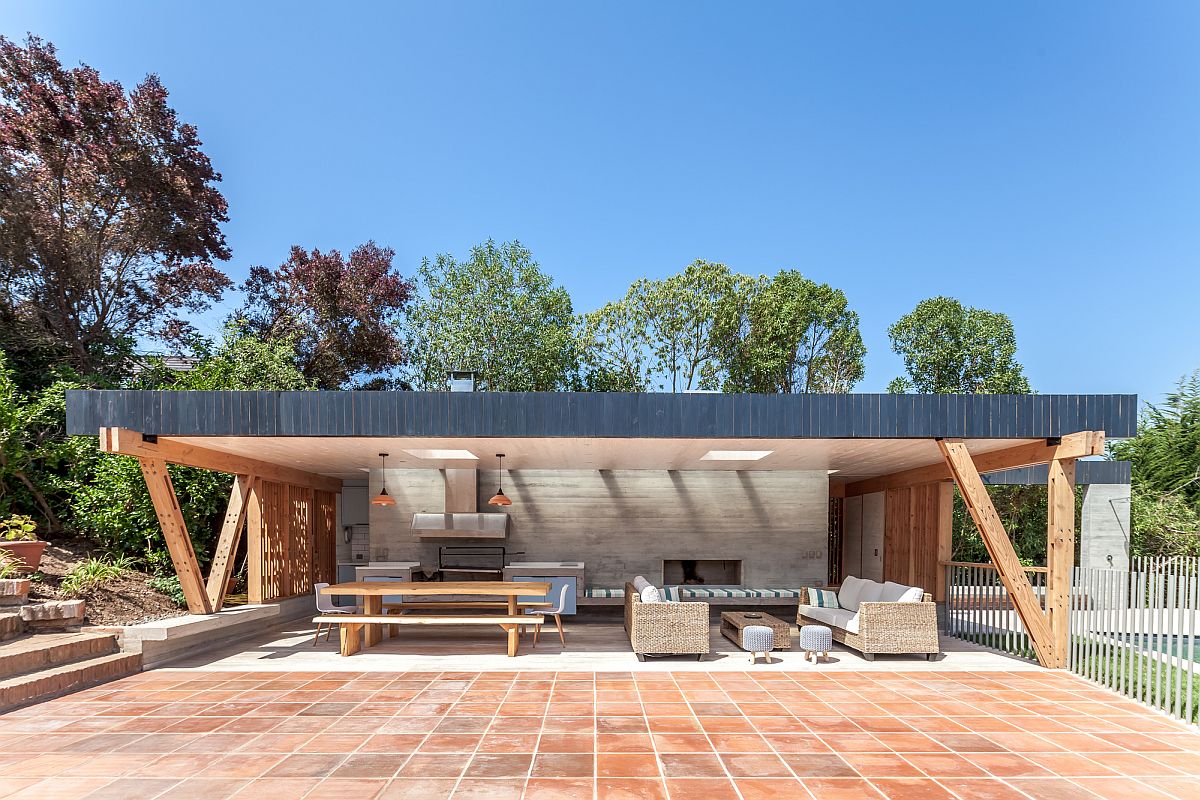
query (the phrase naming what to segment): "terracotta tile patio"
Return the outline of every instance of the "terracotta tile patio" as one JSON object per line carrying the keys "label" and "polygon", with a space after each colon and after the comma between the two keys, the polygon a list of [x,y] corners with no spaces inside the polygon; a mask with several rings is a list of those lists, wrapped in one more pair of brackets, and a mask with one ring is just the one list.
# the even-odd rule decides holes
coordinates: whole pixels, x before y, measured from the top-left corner
{"label": "terracotta tile patio", "polygon": [[285,673],[158,670],[0,716],[0,798],[247,798],[275,800],[304,797],[536,799],[823,798],[1200,798],[1200,734],[1078,679],[1056,672],[735,672]]}

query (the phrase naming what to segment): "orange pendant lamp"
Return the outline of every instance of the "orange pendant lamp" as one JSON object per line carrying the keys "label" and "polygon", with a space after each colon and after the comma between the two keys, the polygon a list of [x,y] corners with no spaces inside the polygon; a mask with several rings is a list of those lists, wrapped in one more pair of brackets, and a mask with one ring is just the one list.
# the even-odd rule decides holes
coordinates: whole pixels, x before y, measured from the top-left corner
{"label": "orange pendant lamp", "polygon": [[[390,495],[387,490],[385,483],[381,488],[381,492],[371,500],[371,504],[377,506],[393,506],[397,503]],[[387,453],[380,453],[383,465],[383,471],[381,474],[381,482],[386,481],[386,463]]]}
{"label": "orange pendant lamp", "polygon": [[510,498],[504,494],[502,486],[503,462],[504,454],[500,453],[496,456],[499,460],[499,465],[500,477],[499,481],[500,485],[496,494],[489,499],[489,505],[498,506],[511,506],[512,502]]}

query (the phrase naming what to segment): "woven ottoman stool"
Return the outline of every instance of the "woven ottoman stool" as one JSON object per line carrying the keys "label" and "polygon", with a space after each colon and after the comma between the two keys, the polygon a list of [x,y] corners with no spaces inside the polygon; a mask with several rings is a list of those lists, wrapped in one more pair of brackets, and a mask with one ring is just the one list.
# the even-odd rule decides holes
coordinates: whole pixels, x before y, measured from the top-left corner
{"label": "woven ottoman stool", "polygon": [[809,660],[811,654],[813,663],[817,663],[817,654],[821,654],[826,660],[832,647],[832,634],[830,628],[820,625],[805,625],[799,629],[799,646],[804,652],[805,661]]}
{"label": "woven ottoman stool", "polygon": [[770,664],[771,659],[770,654],[773,648],[775,632],[772,628],[762,625],[750,625],[743,628],[741,632],[742,636],[742,645],[744,649],[750,652],[750,659],[753,664],[761,653]]}

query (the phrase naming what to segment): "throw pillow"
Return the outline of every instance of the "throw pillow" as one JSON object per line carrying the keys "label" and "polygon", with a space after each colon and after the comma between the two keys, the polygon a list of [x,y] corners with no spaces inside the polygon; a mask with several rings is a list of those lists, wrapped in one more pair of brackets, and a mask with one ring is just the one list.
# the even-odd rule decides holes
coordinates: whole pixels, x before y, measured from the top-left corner
{"label": "throw pillow", "polygon": [[639,575],[634,578],[632,582],[634,589],[641,593],[646,587],[651,585],[645,577]]}
{"label": "throw pillow", "polygon": [[813,587],[808,589],[808,597],[809,601],[808,605],[825,608],[839,608],[837,593],[831,590],[827,590]]}
{"label": "throw pillow", "polygon": [[662,598],[658,588],[652,585],[649,585],[641,590],[641,601],[644,603],[655,603],[662,602]]}
{"label": "throw pillow", "polygon": [[923,599],[924,593],[921,587],[911,587],[899,598],[897,602],[921,602]]}

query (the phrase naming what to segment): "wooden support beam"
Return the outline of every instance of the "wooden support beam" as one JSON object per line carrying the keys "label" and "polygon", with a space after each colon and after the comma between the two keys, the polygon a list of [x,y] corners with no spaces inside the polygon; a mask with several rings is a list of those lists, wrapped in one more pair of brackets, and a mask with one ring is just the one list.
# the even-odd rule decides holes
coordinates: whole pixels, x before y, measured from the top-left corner
{"label": "wooden support beam", "polygon": [[[1058,440],[1041,440],[976,455],[973,459],[977,473],[981,474],[1046,463],[1056,460],[1070,460],[1087,456],[1103,455],[1105,451],[1104,431],[1082,431],[1063,436]],[[844,492],[847,497],[953,479],[950,469],[944,461],[891,474],[847,484]]]}
{"label": "wooden support beam", "polygon": [[247,597],[249,604],[260,604],[264,602],[263,538],[264,534],[263,493],[262,481],[256,477],[252,477],[249,483],[246,508],[247,568]]}
{"label": "wooden support beam", "polygon": [[[938,483],[936,487],[937,495],[936,499],[937,513],[936,521],[937,535],[937,556],[939,563],[950,560],[952,556],[953,522],[953,485],[949,483]],[[946,596],[946,570],[940,567],[936,569],[934,596],[935,602],[945,602]]]}
{"label": "wooden support beam", "polygon": [[[313,488],[336,493],[341,491],[342,480],[282,465],[160,437],[155,441],[147,441],[141,433],[123,428],[100,428],[100,450],[145,459],[159,459],[170,463],[235,474],[252,474],[269,481]],[[253,437],[247,437],[248,446],[253,446]]]}
{"label": "wooden support beam", "polygon": [[1056,668],[1067,668],[1070,638],[1069,620],[1070,608],[1070,591],[1074,562],[1075,538],[1075,460],[1056,460],[1050,462],[1048,479],[1047,564],[1048,569],[1046,606],[1055,647]]}
{"label": "wooden support beam", "polygon": [[970,454],[962,440],[939,440],[938,446],[979,531],[999,576],[1008,593],[1029,636],[1041,664],[1053,668],[1057,662],[1052,633],[1047,619],[1011,543]]}
{"label": "wooden support beam", "polygon": [[140,464],[164,537],[190,613],[195,614],[208,614],[212,612],[196,557],[165,461],[158,459],[142,458]]}
{"label": "wooden support beam", "polygon": [[246,514],[247,502],[251,476],[247,475],[237,475],[234,481],[218,541],[215,547],[206,588],[206,592],[213,612],[220,611],[234,569],[234,560]]}

